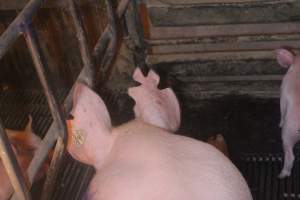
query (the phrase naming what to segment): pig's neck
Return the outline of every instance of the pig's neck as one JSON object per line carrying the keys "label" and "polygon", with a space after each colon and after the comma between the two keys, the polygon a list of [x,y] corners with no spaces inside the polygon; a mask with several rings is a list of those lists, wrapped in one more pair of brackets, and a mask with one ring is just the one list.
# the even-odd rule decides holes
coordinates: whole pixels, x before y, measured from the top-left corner
{"label": "pig's neck", "polygon": [[[105,163],[106,163],[107,159],[109,159],[109,156],[113,147],[118,134],[118,132],[113,130],[115,129],[113,128],[110,134],[104,138],[106,139],[101,140],[106,142],[98,146],[101,147],[95,151],[98,151],[97,155],[98,155],[96,160],[94,160],[93,165],[96,170],[100,170]],[[100,155],[102,156],[99,156]]]}

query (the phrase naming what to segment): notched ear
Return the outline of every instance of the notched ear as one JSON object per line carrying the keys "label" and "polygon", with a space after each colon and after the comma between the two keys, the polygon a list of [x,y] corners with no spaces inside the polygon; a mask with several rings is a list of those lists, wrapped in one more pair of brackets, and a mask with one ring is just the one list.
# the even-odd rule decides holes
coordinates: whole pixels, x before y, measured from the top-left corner
{"label": "notched ear", "polygon": [[280,48],[275,51],[276,55],[277,62],[281,65],[281,66],[286,68],[291,66],[294,63],[295,57],[294,53],[286,49]]}
{"label": "notched ear", "polygon": [[137,67],[134,72],[133,75],[133,79],[138,82],[141,83],[143,83],[145,79],[145,78],[140,68],[138,67]]}
{"label": "notched ear", "polygon": [[107,109],[105,104],[99,95],[87,86],[81,83],[77,83],[74,90],[73,101],[73,106],[71,114],[76,122],[80,121],[81,125],[84,125],[84,123],[93,122],[98,122],[103,126],[107,127],[110,130],[111,126],[110,116]]}
{"label": "notched ear", "polygon": [[148,81],[150,79],[152,83],[153,81],[154,85],[158,86],[158,85],[160,81],[160,77],[152,70],[150,70],[147,76]]}
{"label": "notched ear", "polygon": [[171,126],[172,131],[177,131],[178,127],[179,128],[181,121],[181,115],[180,106],[177,98],[175,94],[171,88],[167,88],[162,90],[161,91],[161,96],[163,101],[165,101],[165,103],[167,111],[169,114],[170,119],[172,119],[171,123],[172,127]]}

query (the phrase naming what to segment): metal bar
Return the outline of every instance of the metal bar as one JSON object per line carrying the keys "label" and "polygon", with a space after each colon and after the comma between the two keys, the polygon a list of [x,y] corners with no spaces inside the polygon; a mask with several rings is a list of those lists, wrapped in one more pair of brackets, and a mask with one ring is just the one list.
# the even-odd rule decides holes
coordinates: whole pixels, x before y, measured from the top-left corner
{"label": "metal bar", "polygon": [[52,84],[51,77],[48,68],[46,67],[46,63],[44,55],[42,53],[38,39],[36,33],[34,29],[31,25],[25,27],[25,34],[24,34],[30,53],[33,60],[36,71],[40,80],[46,96],[50,109],[54,121],[57,125],[58,131],[61,138],[65,141],[66,141],[67,134],[67,130],[63,113],[60,108],[59,102],[57,96],[57,95]]}
{"label": "metal bar", "polygon": [[37,11],[41,6],[43,2],[43,0],[31,0],[30,2],[26,4],[26,5],[20,13],[15,19],[2,34],[0,38],[0,59],[3,57],[9,48],[16,40],[23,30],[22,29],[22,25],[29,20],[33,18]]}
{"label": "metal bar", "polygon": [[[31,24],[25,27],[24,35],[33,60],[36,71],[40,80],[46,96],[47,100],[54,122],[57,126],[57,131],[59,136],[58,139],[58,146],[61,146],[60,142],[61,143],[65,144],[67,136],[67,130],[63,113],[60,108],[58,99],[56,93],[52,84],[51,77],[46,65],[45,57],[42,53],[38,39],[35,31]],[[51,196],[56,178],[57,172],[60,166],[61,160],[55,160],[58,159],[62,159],[62,156],[57,156],[52,159],[51,166],[50,170],[48,174],[43,192],[47,198]],[[65,149],[60,147],[56,149],[56,155],[62,155]]]}
{"label": "metal bar", "polygon": [[136,66],[140,68],[145,76],[147,75],[149,70],[150,70],[149,66],[147,66],[145,61],[146,55],[145,56],[146,50],[146,44],[144,38],[144,33],[143,26],[140,19],[140,15],[142,11],[142,10],[137,8],[137,4],[136,1],[131,1],[127,9],[126,14],[125,16],[127,29],[130,37],[130,42],[131,42],[133,47],[134,47],[133,51],[133,55],[134,61]]}
{"label": "metal bar", "polygon": [[91,77],[90,82],[86,84],[92,88],[94,87],[95,73],[96,75],[95,69],[96,71],[90,51],[90,48],[88,47],[88,43],[86,31],[85,31],[81,17],[80,17],[78,9],[76,5],[73,0],[68,0],[69,5],[69,9],[75,26],[76,31],[76,35],[79,42],[80,51],[84,67],[85,66],[86,66],[87,72],[89,77]]}
{"label": "metal bar", "polygon": [[149,33],[149,39],[166,39],[200,37],[226,36],[232,36],[255,35],[264,35],[281,34],[285,34],[300,33],[300,22],[290,22],[288,23],[282,23],[260,24],[239,24],[231,25],[233,24],[227,25],[208,25],[196,26],[174,27],[155,27],[150,22]]}
{"label": "metal bar", "polygon": [[21,171],[21,169],[18,163],[12,148],[10,144],[10,142],[6,134],[6,132],[1,121],[0,122],[0,157],[8,175],[12,185],[18,198],[18,200],[30,200],[31,198],[29,193],[28,188],[23,175]]}
{"label": "metal bar", "polygon": [[[94,48],[93,57],[96,58],[100,55],[104,55],[103,54],[106,48],[106,45],[110,38],[110,31],[109,26],[106,26],[106,27],[100,38],[98,40]],[[119,20],[123,15],[125,12],[130,1],[131,0],[121,0],[117,8],[116,15]]]}
{"label": "metal bar", "polygon": [[[56,123],[52,123],[44,138],[41,143],[40,147],[37,150],[27,170],[27,173],[30,185],[32,184],[35,176],[45,160],[46,160],[49,152],[54,145],[58,137],[57,129],[56,127]],[[84,67],[80,73],[75,83],[78,82],[83,82],[87,83],[92,82],[92,78],[88,75],[90,75],[86,66],[84,66]],[[69,92],[64,102],[64,107],[65,113],[69,113],[71,111],[72,105],[72,100],[73,92],[75,84],[74,84],[72,88]],[[121,0],[118,6],[117,13],[118,18],[121,18],[125,11],[130,0]],[[98,42],[100,46],[104,46],[102,44],[103,41],[108,41],[109,39],[109,31],[107,26],[105,30],[102,34]],[[93,52],[93,58],[97,57],[96,48],[95,48]],[[15,194],[12,199],[13,200],[17,200]],[[102,52],[100,47],[100,52]]]}
{"label": "metal bar", "polygon": [[108,19],[108,27],[110,38],[110,40],[101,61],[101,65],[100,72],[106,72],[108,69],[116,53],[117,43],[117,30],[115,16],[111,0],[106,0],[107,13]]}
{"label": "metal bar", "polygon": [[65,149],[65,145],[63,140],[60,136],[57,141],[51,164],[47,174],[47,179],[44,185],[44,186],[41,199],[44,200],[51,200],[55,187],[56,180],[59,173],[59,169],[61,168],[63,162]]}

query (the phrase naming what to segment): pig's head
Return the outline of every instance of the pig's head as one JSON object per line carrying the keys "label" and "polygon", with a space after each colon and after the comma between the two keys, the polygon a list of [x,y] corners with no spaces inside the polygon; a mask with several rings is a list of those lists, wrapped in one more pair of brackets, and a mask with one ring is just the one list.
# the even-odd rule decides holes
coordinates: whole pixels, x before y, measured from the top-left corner
{"label": "pig's head", "polygon": [[139,68],[136,69],[133,75],[133,79],[141,84],[140,86],[134,87],[128,89],[128,94],[133,98],[135,102],[134,111],[136,119],[141,120],[145,122],[173,132],[179,128],[180,124],[180,109],[178,101],[174,93],[171,88],[167,88],[162,90],[159,89],[158,86],[160,79],[158,75],[151,69],[146,77],[144,76]]}
{"label": "pig's head", "polygon": [[112,146],[113,138],[111,132],[112,127],[110,117],[105,105],[102,99],[93,91],[87,86],[81,83],[77,83],[74,90],[73,97],[73,107],[71,113],[74,119],[68,120],[68,140],[67,149],[70,154],[77,160],[86,164],[95,166],[96,167],[101,166],[104,160],[110,151]]}
{"label": "pig's head", "polygon": [[300,68],[300,60],[299,59],[293,52],[286,49],[280,48],[275,51],[277,61],[282,67],[286,68],[295,66],[299,66]]}

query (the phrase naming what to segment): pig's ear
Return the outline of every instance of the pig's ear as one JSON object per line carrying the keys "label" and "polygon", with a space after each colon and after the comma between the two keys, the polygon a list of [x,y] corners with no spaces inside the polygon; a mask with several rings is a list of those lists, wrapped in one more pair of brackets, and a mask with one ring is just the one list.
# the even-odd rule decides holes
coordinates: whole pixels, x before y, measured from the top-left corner
{"label": "pig's ear", "polygon": [[152,82],[157,86],[158,86],[160,79],[160,77],[152,70],[150,70],[147,76],[148,79],[151,79],[151,83]]}
{"label": "pig's ear", "polygon": [[134,72],[133,75],[133,79],[138,82],[141,83],[143,83],[145,79],[145,78],[140,68],[138,67],[137,67]]}
{"label": "pig's ear", "polygon": [[282,49],[278,49],[275,51],[276,55],[277,61],[281,66],[286,68],[290,66],[294,63],[295,55],[294,56],[293,52],[280,48]]}
{"label": "pig's ear", "polygon": [[79,118],[86,119],[90,117],[84,117],[88,115],[92,116],[97,118],[93,120],[100,120],[100,122],[103,127],[107,127],[109,130],[111,127],[111,122],[109,114],[105,104],[101,98],[100,96],[87,86],[81,83],[77,83],[74,90],[73,97],[73,107],[71,113],[72,114],[74,118]]}
{"label": "pig's ear", "polygon": [[170,130],[175,132],[179,128],[181,121],[181,115],[179,103],[177,98],[175,94],[171,88],[168,88],[161,90],[161,94],[162,100],[163,100],[167,110],[170,126]]}

